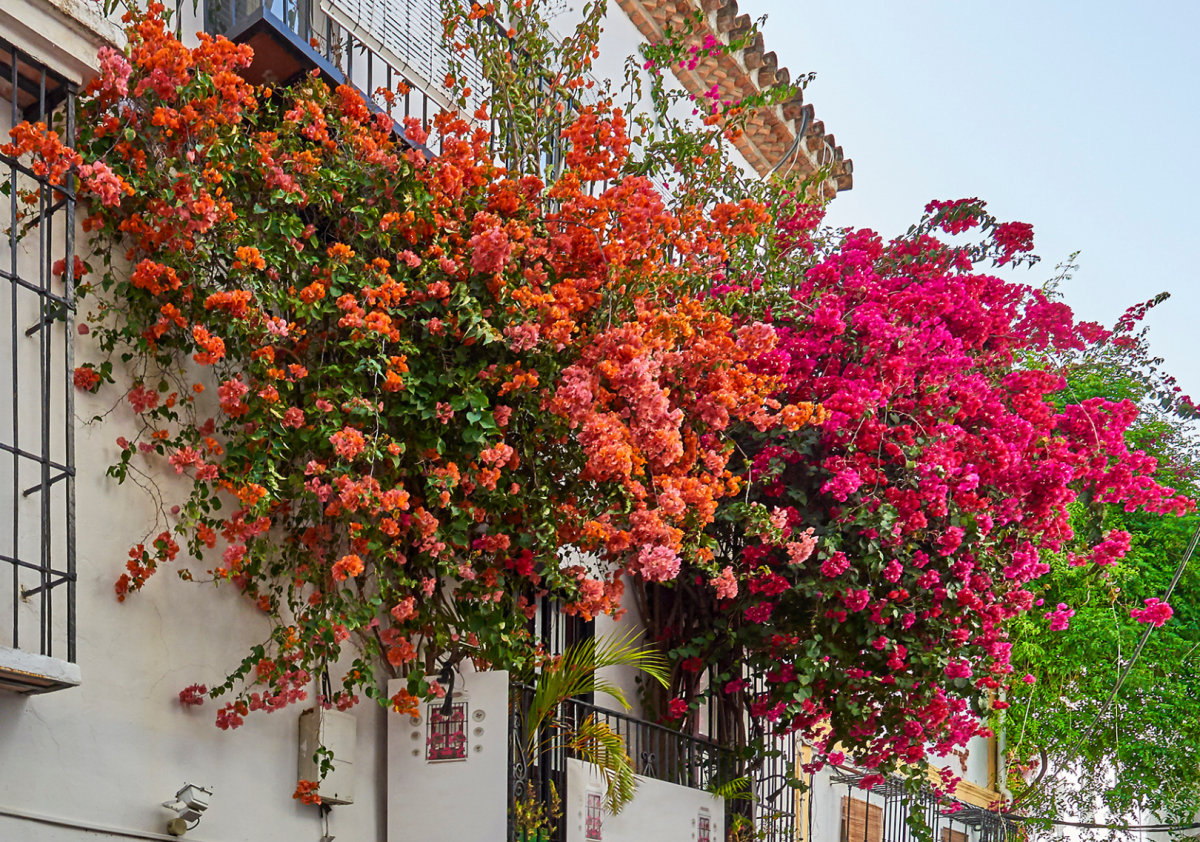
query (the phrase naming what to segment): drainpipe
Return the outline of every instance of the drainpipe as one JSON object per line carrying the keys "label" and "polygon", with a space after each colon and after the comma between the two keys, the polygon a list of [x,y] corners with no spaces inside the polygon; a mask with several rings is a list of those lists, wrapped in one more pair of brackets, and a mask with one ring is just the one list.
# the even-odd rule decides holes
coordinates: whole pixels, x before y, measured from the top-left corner
{"label": "drainpipe", "polygon": [[[996,738],[996,756],[995,769],[997,788],[1005,802],[1005,810],[1011,804],[1013,797],[1007,786],[1007,751],[1006,728],[1002,725],[997,731]],[[1006,691],[1001,688],[999,696],[1000,699],[1006,701]]]}

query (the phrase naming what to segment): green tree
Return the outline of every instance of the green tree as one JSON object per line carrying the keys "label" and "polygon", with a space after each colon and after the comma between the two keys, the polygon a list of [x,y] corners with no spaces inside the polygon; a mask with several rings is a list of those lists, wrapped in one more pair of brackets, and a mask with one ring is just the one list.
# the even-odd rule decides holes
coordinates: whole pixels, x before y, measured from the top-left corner
{"label": "green tree", "polygon": [[[1111,705],[1107,702],[1147,627],[1130,616],[1147,599],[1163,597],[1200,521],[1196,515],[1174,517],[1132,512],[1085,497],[1072,506],[1072,524],[1079,546],[1096,543],[1112,530],[1123,530],[1131,536],[1129,553],[1117,565],[1071,564],[1071,546],[1051,558],[1052,571],[1040,581],[1041,608],[1018,619],[1012,628],[1014,681],[1004,716],[1010,760],[1010,784],[1021,814],[1047,817],[1109,815],[1122,821],[1190,823],[1200,807],[1200,619],[1193,595],[1200,593],[1200,566],[1194,560],[1186,567],[1170,601],[1175,614],[1163,627],[1154,629]],[[1199,456],[1189,426],[1196,411],[1149,353],[1145,330],[1133,332],[1143,312],[1166,297],[1162,296],[1135,309],[1118,325],[1119,341],[1070,361],[1062,401],[1080,402],[1095,397],[1135,402],[1141,413],[1126,435],[1130,443],[1158,460],[1157,479],[1196,497]],[[1066,630],[1053,631],[1045,613],[1061,603],[1075,611]]]}

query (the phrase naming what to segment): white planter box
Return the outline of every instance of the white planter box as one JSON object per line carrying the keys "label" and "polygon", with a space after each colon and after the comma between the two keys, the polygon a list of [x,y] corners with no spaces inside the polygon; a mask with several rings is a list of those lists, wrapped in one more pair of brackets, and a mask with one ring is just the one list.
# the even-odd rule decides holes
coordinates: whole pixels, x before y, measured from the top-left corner
{"label": "white planter box", "polygon": [[[299,717],[299,759],[298,774],[299,780],[320,781],[319,792],[323,803],[338,805],[352,804],[354,800],[355,768],[355,753],[357,737],[357,720],[352,714],[319,708],[305,710]],[[333,767],[322,781],[320,775],[320,761],[313,758],[321,746],[333,753]]]}

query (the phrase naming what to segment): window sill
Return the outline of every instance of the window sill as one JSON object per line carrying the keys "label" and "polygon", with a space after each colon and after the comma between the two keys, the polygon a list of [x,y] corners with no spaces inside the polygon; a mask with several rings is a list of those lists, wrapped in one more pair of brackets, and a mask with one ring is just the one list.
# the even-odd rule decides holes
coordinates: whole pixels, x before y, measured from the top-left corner
{"label": "window sill", "polygon": [[81,683],[81,671],[77,664],[46,656],[38,655],[0,645],[0,690],[28,695],[52,692],[77,686]]}

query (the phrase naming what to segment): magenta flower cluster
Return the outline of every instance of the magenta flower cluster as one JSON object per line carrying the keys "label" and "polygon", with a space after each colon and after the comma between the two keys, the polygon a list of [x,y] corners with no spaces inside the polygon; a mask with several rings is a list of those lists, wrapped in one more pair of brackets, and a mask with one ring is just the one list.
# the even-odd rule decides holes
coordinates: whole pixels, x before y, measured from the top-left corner
{"label": "magenta flower cluster", "polygon": [[[780,401],[820,403],[829,417],[820,428],[752,435],[741,444],[752,501],[786,516],[780,538],[746,528],[746,544],[732,573],[751,585],[735,590],[724,571],[721,592],[738,619],[734,647],[761,668],[769,691],[750,699],[751,709],[769,713],[776,727],[801,731],[821,749],[840,743],[867,767],[885,769],[945,755],[985,730],[980,714],[1011,679],[1009,621],[1035,605],[1029,584],[1050,570],[1044,554],[1079,549],[1075,563],[1110,566],[1130,550],[1129,533],[1114,530],[1092,549],[1078,548],[1066,508],[1086,490],[1097,500],[1156,513],[1182,513],[1192,502],[1154,480],[1155,460],[1127,447],[1125,434],[1139,411],[1134,404],[1095,398],[1062,406],[1054,400],[1066,382],[1054,367],[1055,356],[1121,338],[1095,324],[1077,323],[1068,307],[1034,287],[1016,284],[978,270],[972,255],[986,254],[999,264],[1032,247],[1032,228],[1020,223],[995,224],[975,199],[930,204],[933,227],[889,243],[867,230],[849,232],[790,285],[790,305],[771,310],[779,342],[756,360],[757,371],[781,378]],[[811,251],[804,234],[816,224],[816,215],[791,208],[776,213],[779,241],[791,254]],[[938,229],[952,235],[977,230],[991,233],[984,249],[949,246],[934,235]],[[811,528],[816,549],[799,565],[789,557],[788,543]],[[1062,604],[1044,614],[1053,629],[1066,629],[1074,611]],[[1134,615],[1143,622],[1164,623],[1170,607],[1150,604]],[[721,287],[722,294],[737,295],[757,288],[754,281]],[[786,588],[753,586],[778,576]],[[786,676],[776,668],[781,662],[796,665]]]}

